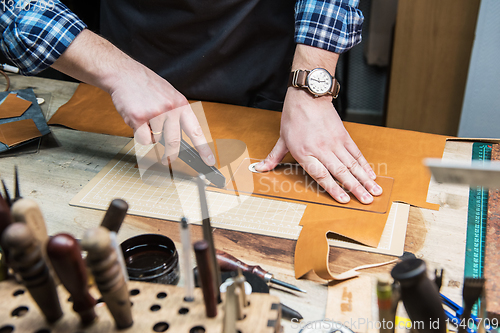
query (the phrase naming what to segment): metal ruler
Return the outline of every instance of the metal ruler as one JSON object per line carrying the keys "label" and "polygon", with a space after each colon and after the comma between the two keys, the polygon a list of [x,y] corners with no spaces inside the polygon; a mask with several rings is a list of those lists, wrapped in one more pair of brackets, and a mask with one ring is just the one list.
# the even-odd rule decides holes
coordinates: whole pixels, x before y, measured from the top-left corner
{"label": "metal ruler", "polygon": [[[465,260],[464,277],[471,277],[478,278],[483,277],[486,230],[488,206],[488,189],[480,186],[475,186],[470,188],[469,199],[467,228],[466,247]],[[491,160],[491,153],[492,149],[491,144],[477,142],[473,144],[472,160],[487,161]],[[479,301],[473,308],[473,314],[477,315]]]}

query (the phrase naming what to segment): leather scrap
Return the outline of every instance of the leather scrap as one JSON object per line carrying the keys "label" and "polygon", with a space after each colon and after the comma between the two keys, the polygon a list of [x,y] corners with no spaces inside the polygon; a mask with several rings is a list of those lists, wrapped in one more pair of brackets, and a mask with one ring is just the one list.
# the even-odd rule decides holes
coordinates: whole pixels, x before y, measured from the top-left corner
{"label": "leather scrap", "polygon": [[31,102],[23,99],[19,97],[14,93],[10,93],[4,100],[0,105],[0,119],[16,117],[20,117],[32,104]]}
{"label": "leather scrap", "polygon": [[119,136],[133,137],[133,130],[126,124],[113,105],[110,95],[103,90],[87,84],[80,84],[70,100],[65,104],[61,106],[48,122],[49,125],[60,125],[86,132],[101,133]]}
{"label": "leather scrap", "polygon": [[42,136],[42,134],[36,126],[35,122],[31,119],[26,119],[22,120],[16,121],[0,124],[0,141],[10,147],[12,147],[23,142]]}

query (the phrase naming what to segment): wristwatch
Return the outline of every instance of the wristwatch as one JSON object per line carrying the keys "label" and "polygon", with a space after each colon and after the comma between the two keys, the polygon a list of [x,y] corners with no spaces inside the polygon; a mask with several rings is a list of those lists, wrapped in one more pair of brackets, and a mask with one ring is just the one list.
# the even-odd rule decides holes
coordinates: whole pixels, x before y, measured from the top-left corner
{"label": "wristwatch", "polygon": [[340,90],[340,85],[336,79],[330,75],[330,74],[326,69],[322,68],[316,68],[312,70],[304,70],[298,69],[290,73],[290,80],[289,85],[298,88],[305,88],[312,94],[316,97],[321,96],[328,95],[326,94],[332,95],[333,99],[337,98]]}

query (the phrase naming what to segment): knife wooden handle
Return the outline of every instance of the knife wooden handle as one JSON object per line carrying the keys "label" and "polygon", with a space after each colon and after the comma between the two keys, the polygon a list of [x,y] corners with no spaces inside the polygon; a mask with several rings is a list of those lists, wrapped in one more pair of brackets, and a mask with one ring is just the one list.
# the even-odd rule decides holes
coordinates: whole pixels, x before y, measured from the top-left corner
{"label": "knife wooden handle", "polygon": [[82,323],[84,326],[93,322],[96,317],[94,309],[96,302],[94,298],[90,295],[87,283],[88,277],[86,267],[81,255],[81,250],[77,241],[70,234],[58,234],[50,239],[47,245],[47,253],[52,263],[52,265],[60,280],[72,296],[73,302],[73,309],[80,315]]}

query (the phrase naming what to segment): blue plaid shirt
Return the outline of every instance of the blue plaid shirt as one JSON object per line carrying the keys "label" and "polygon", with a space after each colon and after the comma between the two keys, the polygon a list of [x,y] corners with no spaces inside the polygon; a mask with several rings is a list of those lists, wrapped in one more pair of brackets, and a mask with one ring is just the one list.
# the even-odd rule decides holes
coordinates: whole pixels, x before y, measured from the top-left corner
{"label": "blue plaid shirt", "polygon": [[[74,38],[87,26],[64,5],[56,0],[0,0],[0,50],[26,75],[33,75],[52,65],[71,43]],[[321,48],[338,53],[345,52],[361,41],[361,31],[363,19],[362,13],[356,8],[360,0],[297,0],[295,7],[295,42]]]}
{"label": "blue plaid shirt", "polygon": [[360,0],[297,0],[295,8],[295,42],[317,47],[337,53],[342,53],[350,49],[361,41],[362,22],[364,18],[362,13],[357,7]]}
{"label": "blue plaid shirt", "polygon": [[48,0],[0,0],[0,49],[20,70],[24,75],[33,75],[52,65],[66,49],[74,39],[86,26],[83,22],[64,5],[58,1]]}

